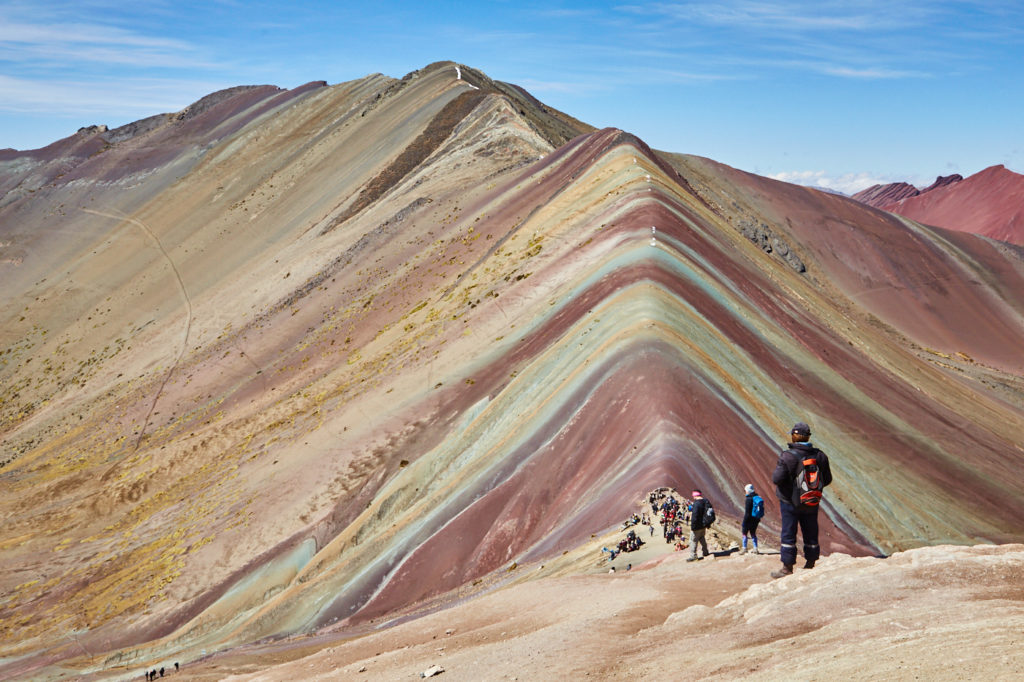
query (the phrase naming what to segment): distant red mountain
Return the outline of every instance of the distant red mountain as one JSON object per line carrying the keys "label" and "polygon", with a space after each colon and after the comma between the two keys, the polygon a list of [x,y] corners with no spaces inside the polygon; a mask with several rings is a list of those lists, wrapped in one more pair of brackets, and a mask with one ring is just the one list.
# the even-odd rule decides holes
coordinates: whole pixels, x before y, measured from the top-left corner
{"label": "distant red mountain", "polygon": [[922,192],[909,183],[899,182],[900,183],[877,184],[853,195],[853,198],[861,202],[877,208],[882,208],[902,199],[920,194]]}
{"label": "distant red mountain", "polygon": [[919,190],[905,183],[876,185],[855,194],[853,198],[870,205],[931,225],[980,235],[1024,246],[1024,176],[1007,169],[1002,165],[995,165],[965,179],[958,175],[940,177],[928,188]]}

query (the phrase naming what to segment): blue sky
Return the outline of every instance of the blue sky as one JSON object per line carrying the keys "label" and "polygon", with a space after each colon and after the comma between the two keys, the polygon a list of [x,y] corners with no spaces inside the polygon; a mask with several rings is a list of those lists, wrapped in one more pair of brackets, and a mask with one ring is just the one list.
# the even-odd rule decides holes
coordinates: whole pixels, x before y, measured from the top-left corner
{"label": "blue sky", "polygon": [[521,84],[546,103],[597,126],[615,126],[637,134],[655,148],[705,156],[759,174],[852,192],[877,182],[906,180],[920,186],[951,172],[967,176],[995,163],[1024,173],[1024,3],[1014,0],[811,2],[755,0],[636,2],[357,2],[125,1],[24,2],[0,0],[0,148],[35,149],[95,122],[115,126],[157,113],[176,111],[213,90],[240,84],[272,84],[290,88],[315,79],[335,84],[376,72],[397,76],[446,58],[481,69],[493,78]]}

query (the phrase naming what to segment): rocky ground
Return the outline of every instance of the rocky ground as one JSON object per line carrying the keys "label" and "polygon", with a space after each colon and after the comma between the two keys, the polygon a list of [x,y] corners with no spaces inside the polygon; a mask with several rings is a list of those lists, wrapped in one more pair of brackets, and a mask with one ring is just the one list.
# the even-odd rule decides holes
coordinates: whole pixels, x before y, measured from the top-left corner
{"label": "rocky ground", "polygon": [[1019,679],[1024,672],[1024,634],[1024,545],[930,546],[880,558],[836,554],[823,558],[813,570],[798,569],[793,576],[773,581],[769,574],[778,564],[777,538],[762,537],[762,554],[739,554],[736,528],[721,522],[709,534],[711,556],[700,562],[685,562],[689,551],[676,551],[656,533],[639,551],[622,554],[612,563],[599,548],[614,546],[627,531],[621,528],[547,564],[515,566],[506,586],[428,614],[357,635],[345,630],[245,647],[190,664],[182,673],[199,680],[411,680],[431,671],[445,680],[645,679],[675,670],[691,679],[756,677],[764,679]]}
{"label": "rocky ground", "polygon": [[1024,670],[1020,647],[1024,641],[1024,545],[922,548],[883,558],[826,557],[814,568],[777,581],[769,578],[778,556],[722,553],[702,562],[686,563],[684,553],[667,553],[623,571],[556,577],[516,584],[465,604],[355,638],[314,637],[250,647],[196,663],[185,669],[191,679],[274,680],[320,679],[411,680],[434,666],[442,666],[444,680],[644,679],[675,670],[691,679],[756,677],[764,679],[1019,679]]}

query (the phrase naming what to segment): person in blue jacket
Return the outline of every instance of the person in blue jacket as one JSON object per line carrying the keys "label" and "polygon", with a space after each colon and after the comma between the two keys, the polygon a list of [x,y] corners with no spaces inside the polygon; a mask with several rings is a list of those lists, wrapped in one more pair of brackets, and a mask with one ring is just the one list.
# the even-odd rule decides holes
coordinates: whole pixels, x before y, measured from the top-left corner
{"label": "person in blue jacket", "polygon": [[758,546],[758,541],[756,533],[761,517],[759,516],[754,516],[754,498],[757,497],[753,484],[747,484],[745,487],[745,493],[744,514],[741,526],[742,540],[742,547],[740,554],[746,554],[748,550],[748,538],[752,541],[753,551],[754,554],[760,554]]}

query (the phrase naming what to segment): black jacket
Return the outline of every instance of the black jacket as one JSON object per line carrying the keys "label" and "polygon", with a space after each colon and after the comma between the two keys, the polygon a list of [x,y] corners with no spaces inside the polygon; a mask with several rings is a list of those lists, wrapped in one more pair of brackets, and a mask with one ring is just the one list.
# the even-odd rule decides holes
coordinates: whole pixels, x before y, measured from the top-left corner
{"label": "black jacket", "polygon": [[821,477],[823,488],[832,482],[832,477],[829,462],[827,455],[809,443],[798,443],[789,443],[788,449],[780,453],[775,471],[772,476],[772,480],[776,485],[776,492],[778,499],[793,505],[793,483],[801,464],[801,460],[804,456],[812,454],[816,456]]}
{"label": "black jacket", "polygon": [[694,499],[691,512],[690,525],[691,530],[697,530],[705,528],[704,521],[705,512],[709,504],[705,497]]}

